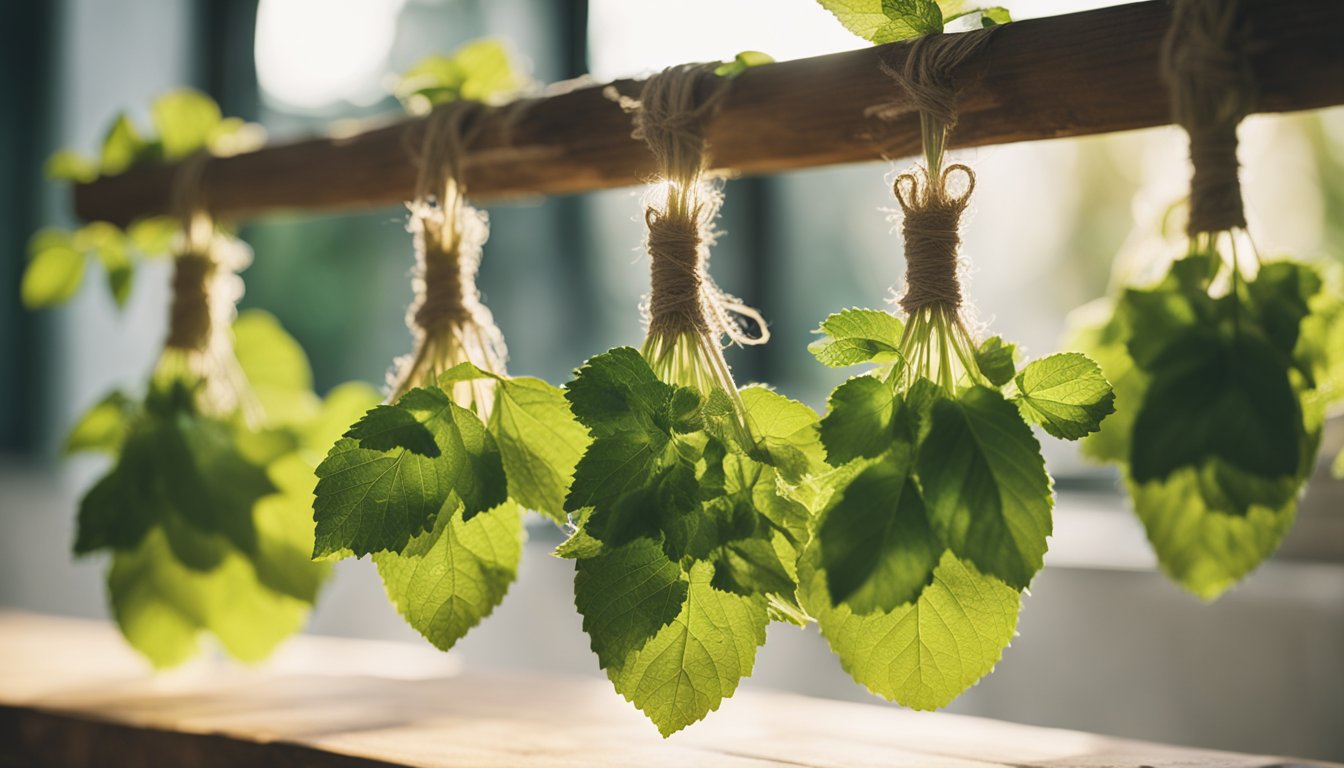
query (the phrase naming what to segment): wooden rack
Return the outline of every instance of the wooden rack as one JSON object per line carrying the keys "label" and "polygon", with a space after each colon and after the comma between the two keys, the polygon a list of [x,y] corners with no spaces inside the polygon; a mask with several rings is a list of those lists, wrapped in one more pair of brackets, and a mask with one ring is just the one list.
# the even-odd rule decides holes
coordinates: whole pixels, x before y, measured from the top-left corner
{"label": "wooden rack", "polygon": [[[1159,47],[1169,21],[1169,7],[1163,0],[1150,1],[1015,23],[998,30],[988,45],[958,71],[960,120],[950,144],[965,147],[1114,132],[1169,123],[1169,97],[1159,73]],[[887,122],[867,114],[871,106],[903,101],[903,94],[879,68],[881,60],[899,67],[910,45],[899,43],[764,66],[746,71],[737,80],[708,134],[716,168],[730,173],[754,174],[910,155],[919,150],[918,116],[913,112]],[[465,180],[475,200],[572,193],[639,183],[653,173],[646,147],[630,137],[630,117],[604,95],[600,85],[532,100],[509,131],[500,115],[488,121],[464,163]],[[231,220],[283,209],[343,209],[394,204],[410,197],[416,173],[410,148],[418,146],[424,120],[410,119],[347,136],[314,138],[211,161],[205,173],[204,195],[214,214]],[[1282,112],[1344,104],[1344,3],[1339,0],[1252,0],[1249,11],[1257,35],[1252,58],[1261,90],[1257,111]],[[124,224],[138,217],[168,211],[174,165],[141,168],[75,187],[75,209],[80,218]],[[613,83],[625,95],[637,94],[639,81]]]}

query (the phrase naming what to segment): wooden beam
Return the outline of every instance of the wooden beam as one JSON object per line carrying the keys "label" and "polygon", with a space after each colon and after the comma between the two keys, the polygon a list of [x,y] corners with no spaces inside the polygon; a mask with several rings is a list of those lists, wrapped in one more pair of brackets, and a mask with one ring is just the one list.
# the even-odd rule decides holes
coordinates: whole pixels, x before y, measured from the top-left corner
{"label": "wooden beam", "polygon": [[[1114,132],[1169,123],[1168,95],[1158,71],[1158,50],[1170,16],[1166,1],[1151,1],[1015,23],[998,31],[988,45],[959,71],[961,117],[951,145],[965,147]],[[877,68],[882,60],[899,66],[910,46],[899,43],[754,68],[740,75],[708,133],[715,167],[731,173],[756,174],[916,154],[919,147],[918,120],[914,113],[886,122],[865,114],[872,105],[904,101],[902,92]],[[496,119],[488,122],[465,162],[466,184],[475,200],[572,193],[639,183],[653,172],[646,147],[630,137],[630,118],[596,86],[536,100],[510,132]],[[346,136],[308,139],[213,161],[206,172],[205,197],[217,216],[234,219],[282,209],[340,209],[395,204],[411,195],[416,173],[408,147],[417,147],[424,121],[412,119]],[[1253,62],[1261,88],[1259,112],[1284,112],[1344,104],[1344,48],[1337,36],[1344,27],[1344,3],[1337,0],[1252,0],[1249,10],[1257,36]],[[123,224],[137,217],[168,211],[173,165],[143,168],[75,187],[75,210],[82,218]],[[624,94],[636,94],[638,81],[614,83]]]}

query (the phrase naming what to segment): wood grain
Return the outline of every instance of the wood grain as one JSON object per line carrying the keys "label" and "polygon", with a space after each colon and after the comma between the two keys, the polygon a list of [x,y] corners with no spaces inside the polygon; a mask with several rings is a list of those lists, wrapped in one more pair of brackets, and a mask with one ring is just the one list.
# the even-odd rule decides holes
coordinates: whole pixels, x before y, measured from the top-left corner
{"label": "wood grain", "polygon": [[[1158,72],[1158,48],[1170,17],[1166,1],[1151,1],[1015,23],[998,30],[988,46],[959,70],[961,120],[951,144],[964,147],[1113,132],[1167,124],[1168,94]],[[900,43],[759,67],[741,74],[709,132],[715,166],[725,173],[755,174],[911,155],[918,151],[917,115],[911,113],[887,123],[865,114],[872,105],[903,102],[902,94],[877,67],[882,60],[899,66],[909,47]],[[466,160],[464,174],[476,200],[573,193],[638,183],[653,173],[646,148],[630,138],[630,119],[595,86],[528,102],[512,130],[505,130],[502,115],[489,122]],[[411,119],[340,137],[315,138],[212,161],[206,173],[205,196],[216,215],[233,220],[282,209],[343,209],[395,204],[412,194],[415,170],[408,147],[417,146],[424,123]],[[1253,61],[1261,89],[1259,112],[1284,112],[1344,104],[1344,47],[1337,36],[1344,27],[1344,3],[1334,0],[1251,0],[1250,9],[1257,34]],[[168,211],[173,166],[141,168],[74,187],[75,209],[80,218],[124,224],[136,217]],[[637,81],[614,83],[625,95],[638,92]]]}
{"label": "wood grain", "polygon": [[253,670],[207,661],[167,675],[151,677],[109,624],[0,612],[0,766],[82,768],[86,766],[257,766],[261,768],[314,768],[507,766],[776,768],[780,766],[930,768],[1136,768],[1281,768],[1323,764],[1166,746],[946,714],[924,713],[747,690],[740,692],[706,720],[666,740],[603,680],[472,673],[444,675],[432,659],[443,658],[420,646],[304,637],[294,640],[265,668]]}

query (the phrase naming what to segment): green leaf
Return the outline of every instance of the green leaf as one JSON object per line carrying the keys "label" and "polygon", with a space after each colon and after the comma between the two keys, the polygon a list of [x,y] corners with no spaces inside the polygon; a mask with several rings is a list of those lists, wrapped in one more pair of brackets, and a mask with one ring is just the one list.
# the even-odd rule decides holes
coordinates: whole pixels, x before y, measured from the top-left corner
{"label": "green leaf", "polygon": [[1237,506],[1219,508],[1209,500],[1205,490],[1218,482],[1211,477],[1212,465],[1202,468],[1186,467],[1177,470],[1164,480],[1130,485],[1135,509],[1145,528],[1164,572],[1196,596],[1211,601],[1248,574],[1277,549],[1295,519],[1297,504],[1295,495],[1277,507],[1253,505],[1243,511]]}
{"label": "green leaf", "polygon": [[897,413],[901,406],[900,399],[890,385],[872,376],[863,375],[848,380],[835,389],[830,396],[828,413],[820,422],[820,439],[826,449],[828,462],[835,466],[860,458],[873,458],[885,451],[896,437],[895,424]]}
{"label": "green leaf", "polygon": [[96,451],[116,455],[120,453],[129,430],[129,424],[139,413],[139,405],[120,391],[114,391],[86,411],[67,436],[64,451],[68,454],[89,451]]}
{"label": "green leaf", "polygon": [[216,128],[223,118],[218,105],[207,95],[191,89],[177,89],[165,93],[154,99],[150,109],[151,119],[163,147],[164,160],[178,160],[206,148]]}
{"label": "green leaf", "polygon": [[27,308],[34,309],[65,303],[75,295],[81,283],[85,267],[85,256],[74,248],[72,242],[67,234],[58,230],[43,230],[34,235],[29,244],[30,260],[23,274],[20,291],[22,301]]}
{"label": "green leaf", "polygon": [[[333,388],[322,401],[318,411],[313,417],[297,427],[304,450],[316,452],[319,458],[341,437],[351,423],[378,404],[382,397],[372,386],[361,382],[349,382]],[[313,461],[317,464],[320,458]]]}
{"label": "green leaf", "polygon": [[933,0],[819,0],[822,6],[832,13],[849,31],[876,44],[883,44],[943,31],[943,15],[938,3]]}
{"label": "green leaf", "polygon": [[433,433],[410,412],[396,406],[379,404],[369,411],[351,427],[344,436],[358,441],[361,448],[374,451],[392,451],[403,449],[418,456],[434,458],[441,454]]}
{"label": "green leaf", "polygon": [[1264,477],[1289,476],[1297,473],[1304,432],[1302,413],[1281,357],[1265,342],[1248,334],[1234,339],[1190,333],[1172,345],[1168,363],[1156,371],[1134,422],[1129,469],[1137,483],[1161,480],[1182,467],[1195,466],[1212,457],[1221,458],[1239,470]]}
{"label": "green leaf", "polygon": [[833,506],[827,511],[816,535],[820,550],[820,568],[825,571],[832,605],[844,605],[856,614],[891,611],[916,600],[933,579],[934,570],[945,548],[931,530],[925,508],[913,476],[909,449],[896,451],[865,469],[844,487]]}
{"label": "green leaf", "polygon": [[315,602],[319,591],[331,571],[330,563],[312,561],[311,556],[314,546],[314,526],[312,511],[313,466],[298,453],[288,451],[269,463],[267,473],[278,492],[259,498],[251,510],[257,533],[257,545],[252,560],[259,581],[273,591],[311,603]]}
{"label": "green leaf", "polygon": [[976,351],[975,355],[977,366],[986,379],[996,387],[1001,387],[1012,379],[1015,373],[1015,361],[1016,345],[1004,342],[1000,336],[994,336],[984,342]]}
{"label": "green leaf", "polygon": [[431,458],[417,454],[403,446],[383,450],[364,448],[358,440],[347,437],[339,440],[317,470],[318,481],[314,506],[317,534],[314,557],[348,549],[359,555],[385,550],[400,551],[412,537],[432,528],[437,513],[455,508],[458,499],[465,504],[464,519],[500,504],[508,495],[498,448],[475,414],[452,403],[447,394],[436,388],[417,388],[406,394],[394,407],[408,412],[432,434],[440,454]]}
{"label": "green leaf", "polygon": [[101,173],[105,176],[120,174],[143,160],[151,148],[149,143],[144,139],[125,113],[117,116],[105,136],[101,153]]}
{"label": "green leaf", "polygon": [[841,367],[865,363],[890,364],[900,359],[899,346],[903,331],[902,320],[887,312],[867,309],[846,309],[828,317],[815,332],[823,337],[808,345],[809,351],[822,363],[830,367]]}
{"label": "green leaf", "polygon": [[981,29],[1012,22],[1009,10],[1001,6],[966,8],[961,0],[938,0],[943,12],[945,26],[956,20],[966,16],[978,15]]}
{"label": "green leaf", "polygon": [[520,508],[511,502],[464,521],[460,508],[440,513],[433,530],[416,536],[401,553],[379,552],[373,556],[390,600],[406,621],[440,650],[448,650],[501,603],[516,576],[524,538]]}
{"label": "green leaf", "polygon": [[730,79],[734,79],[750,68],[767,64],[774,63],[773,57],[760,51],[744,51],[738,53],[733,60],[720,64],[714,71],[714,75]]}
{"label": "green leaf", "polygon": [[616,690],[643,712],[665,737],[705,717],[735,691],[740,680],[750,675],[757,649],[765,640],[765,628],[768,621],[765,599],[740,596],[715,589],[711,584],[713,567],[700,562],[688,573],[689,583],[686,599],[678,616],[646,641],[643,646],[606,670]]}
{"label": "green leaf", "polygon": [[164,216],[153,216],[135,220],[126,229],[126,236],[133,248],[143,256],[152,257],[166,255],[171,251],[174,240],[180,228],[180,224],[175,218]]}
{"label": "green leaf", "polygon": [[574,415],[597,438],[625,429],[645,430],[653,428],[656,415],[666,410],[674,391],[671,386],[660,381],[638,351],[629,347],[619,347],[591,358],[576,373],[575,379],[568,384],[565,394]]}
{"label": "green leaf", "polygon": [[586,507],[604,506],[614,503],[627,493],[647,484],[655,471],[658,460],[669,443],[664,435],[629,431],[594,441],[577,464],[572,485],[566,499],[565,510],[575,512]]}
{"label": "green leaf", "polygon": [[1016,379],[1019,392],[1017,401],[1022,414],[1028,421],[1041,425],[1046,431],[1057,438],[1075,440],[1100,430],[1103,418],[1114,412],[1115,394],[1097,364],[1083,354],[1070,352],[1053,355],[1028,364]]}
{"label": "green leaf", "polygon": [[84,183],[92,181],[98,177],[99,173],[98,163],[72,150],[65,149],[58,151],[49,157],[44,167],[44,175],[50,180]]}
{"label": "green leaf", "polygon": [[1016,408],[996,391],[978,385],[964,389],[955,400],[942,398],[933,405],[931,429],[918,450],[918,478],[934,529],[955,554],[975,564],[978,569],[1019,589],[1025,589],[1042,565],[1052,527],[1051,514],[1053,499],[1038,442]]}
{"label": "green leaf", "polygon": [[490,430],[499,446],[510,497],[526,508],[545,514],[558,524],[565,523],[565,498],[574,476],[575,469],[589,442],[587,431],[574,417],[563,391],[533,377],[500,380],[495,406],[490,417]]}
{"label": "green leaf", "polygon": [[233,551],[217,567],[206,573],[187,568],[177,560],[162,530],[155,528],[134,550],[116,553],[108,574],[108,591],[113,615],[128,642],[160,669],[178,665],[197,653],[200,632],[211,632],[230,655],[244,662],[257,662],[268,656],[281,641],[301,629],[309,606],[303,601],[273,592],[259,583],[248,559]]}
{"label": "green leaf", "polygon": [[233,324],[234,352],[251,389],[262,409],[268,425],[296,425],[317,417],[321,402],[312,391],[312,374],[306,354],[296,340],[286,332],[275,317],[263,311],[254,309],[241,312]]}
{"label": "green leaf", "polygon": [[982,16],[982,26],[987,27],[1011,23],[1012,19],[1008,9],[1001,6],[993,6],[980,9]]}
{"label": "green leaf", "polygon": [[1018,591],[982,573],[945,550],[931,581],[913,604],[892,611],[858,615],[845,606],[831,603],[825,570],[819,568],[819,546],[811,545],[798,565],[803,606],[815,617],[823,636],[847,672],[870,692],[914,709],[927,710],[942,708],[992,670],[1013,637],[1021,603]]}
{"label": "green leaf", "polygon": [[688,596],[689,583],[675,563],[668,559],[658,543],[642,537],[622,546],[606,550],[602,555],[577,561],[574,586],[576,607],[583,618],[583,629],[589,635],[591,646],[603,669],[619,666],[680,614]]}
{"label": "green leaf", "polygon": [[133,274],[133,267],[125,238],[121,230],[115,226],[105,222],[92,222],[75,231],[72,237],[72,243],[75,248],[86,253],[91,252],[101,264],[107,276],[110,292],[119,309],[124,307],[129,297]]}
{"label": "green leaf", "polygon": [[263,468],[241,452],[234,426],[195,413],[180,381],[152,391],[143,411],[128,426],[117,463],[82,499],[75,550],[79,555],[105,548],[124,550],[137,546],[151,525],[162,524],[178,556],[193,568],[206,569],[216,567],[227,543],[245,553],[253,553],[257,544],[251,509],[258,499],[276,491]]}
{"label": "green leaf", "polygon": [[529,86],[530,80],[511,60],[506,45],[498,39],[482,39],[469,42],[449,55],[432,55],[422,59],[405,72],[394,92],[410,112],[421,114],[428,112],[433,106],[457,100],[466,100],[496,103],[508,100]]}
{"label": "green leaf", "polygon": [[740,396],[757,448],[764,462],[778,469],[787,480],[795,482],[805,475],[822,470],[825,462],[821,443],[818,434],[818,416],[811,408],[762,386],[754,385],[741,389]]}

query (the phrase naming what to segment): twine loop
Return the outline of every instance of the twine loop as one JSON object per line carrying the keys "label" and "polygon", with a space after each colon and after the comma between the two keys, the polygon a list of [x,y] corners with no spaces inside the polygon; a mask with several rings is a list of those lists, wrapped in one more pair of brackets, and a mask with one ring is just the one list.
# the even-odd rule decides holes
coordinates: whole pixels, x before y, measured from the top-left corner
{"label": "twine loop", "polygon": [[1162,52],[1162,71],[1171,91],[1173,120],[1188,132],[1193,170],[1190,187],[1190,209],[1187,230],[1190,235],[1246,227],[1246,223],[1238,173],[1236,126],[1253,109],[1257,94],[1257,84],[1248,54],[1250,37],[1242,0],[1177,0],[1173,6],[1171,24],[1164,40]]}
{"label": "twine loop", "polygon": [[651,289],[648,307],[649,335],[673,336],[684,332],[697,332],[742,345],[764,344],[770,336],[761,313],[719,288],[707,272],[709,249],[715,239],[712,227],[722,201],[721,192],[704,178],[708,167],[706,131],[729,89],[729,81],[714,74],[715,64],[687,64],[668,68],[644,81],[638,100],[622,97],[612,89],[606,93],[634,116],[632,137],[643,140],[654,157],[663,183],[654,189],[666,197],[649,201],[646,207],[647,249],[651,259]]}
{"label": "twine loop", "polygon": [[[975,175],[967,165],[954,164],[946,167],[936,179],[931,180],[923,169],[898,175],[893,187],[893,192],[904,213],[903,231],[906,260],[905,292],[898,303],[908,315],[926,306],[938,305],[957,309],[962,303],[959,276],[958,249],[960,245],[959,224],[975,186]],[[953,195],[949,190],[954,175],[965,175],[965,190]]]}

